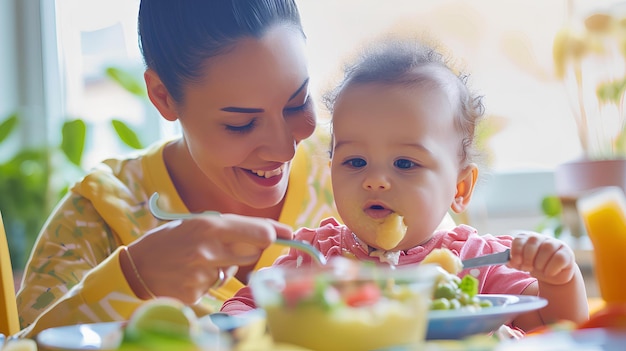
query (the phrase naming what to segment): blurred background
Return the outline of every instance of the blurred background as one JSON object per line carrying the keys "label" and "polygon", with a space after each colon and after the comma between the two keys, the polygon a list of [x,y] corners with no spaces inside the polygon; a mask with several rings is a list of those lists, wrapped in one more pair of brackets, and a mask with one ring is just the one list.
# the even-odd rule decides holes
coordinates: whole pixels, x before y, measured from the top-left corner
{"label": "blurred background", "polygon": [[[559,164],[582,157],[573,108],[562,79],[555,74],[553,51],[554,39],[561,28],[591,7],[610,5],[616,1],[581,0],[577,2],[570,0],[442,0],[438,1],[416,0],[298,0],[308,42],[313,86],[318,96],[336,80],[343,62],[353,50],[370,38],[392,31],[428,36],[440,41],[459,69],[470,74],[471,87],[485,98],[487,120],[481,127],[480,145],[486,158],[477,192],[468,211],[456,219],[475,226],[482,233],[504,234],[538,228],[550,235],[542,202],[555,192],[554,170]],[[103,158],[146,146],[159,139],[178,133],[178,126],[161,118],[145,97],[142,78],[144,66],[138,50],[136,26],[138,0],[1,0],[0,8],[0,123],[5,123],[0,130],[0,208],[7,227],[14,265],[21,267],[43,221],[66,187]],[[320,117],[327,116],[320,102]]]}

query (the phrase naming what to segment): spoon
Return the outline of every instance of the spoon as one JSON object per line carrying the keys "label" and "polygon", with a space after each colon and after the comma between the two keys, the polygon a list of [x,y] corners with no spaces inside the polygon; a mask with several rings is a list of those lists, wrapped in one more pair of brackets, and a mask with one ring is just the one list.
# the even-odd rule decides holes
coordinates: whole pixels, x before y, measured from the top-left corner
{"label": "spoon", "polygon": [[[218,216],[222,213],[215,211],[207,211],[200,213],[172,213],[162,210],[158,205],[159,194],[156,192],[152,194],[149,200],[149,208],[154,217],[163,220],[170,220],[187,219],[195,217],[207,215],[210,216]],[[326,265],[326,259],[322,253],[316,248],[307,242],[290,239],[283,239],[277,238],[275,240],[275,244],[294,248],[307,254],[320,265]]]}
{"label": "spoon", "polygon": [[510,249],[507,249],[502,252],[491,254],[489,254],[469,259],[467,259],[462,261],[463,269],[475,268],[480,267],[492,265],[506,264],[510,259]]}

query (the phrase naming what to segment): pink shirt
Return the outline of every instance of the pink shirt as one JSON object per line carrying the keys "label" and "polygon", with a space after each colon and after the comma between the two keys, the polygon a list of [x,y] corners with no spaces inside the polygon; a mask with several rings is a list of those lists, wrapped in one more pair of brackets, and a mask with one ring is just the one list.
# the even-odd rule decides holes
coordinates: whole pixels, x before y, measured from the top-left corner
{"label": "pink shirt", "polygon": [[[420,263],[434,248],[447,248],[462,259],[472,258],[477,256],[504,251],[511,246],[513,237],[508,235],[495,236],[490,234],[479,235],[475,229],[466,225],[460,225],[450,230],[443,230],[435,232],[431,240],[424,244],[400,253],[397,266]],[[295,239],[310,242],[328,258],[341,255],[349,257],[354,257],[360,260],[378,262],[380,257],[370,256],[368,248],[344,225],[340,224],[333,218],[329,218],[322,221],[320,227],[315,229],[303,228],[295,232]],[[503,265],[498,265],[471,269],[462,271],[459,276],[470,274],[479,280],[479,294],[506,294],[519,295],[532,283],[536,281],[529,273],[513,269]],[[245,287],[222,305],[221,312],[235,315],[256,308],[249,288]],[[292,248],[287,255],[280,256],[273,265],[307,265],[311,263],[311,257]]]}

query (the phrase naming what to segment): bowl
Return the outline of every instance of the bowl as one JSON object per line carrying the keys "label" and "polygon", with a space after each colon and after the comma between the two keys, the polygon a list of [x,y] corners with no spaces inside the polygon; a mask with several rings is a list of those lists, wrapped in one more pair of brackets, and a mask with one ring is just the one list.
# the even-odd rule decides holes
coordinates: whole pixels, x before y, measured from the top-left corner
{"label": "bowl", "polygon": [[250,277],[250,284],[256,304],[265,311],[268,329],[275,342],[297,345],[308,349],[329,351],[336,350],[349,351],[376,350],[396,347],[417,346],[424,342],[427,328],[430,299],[436,281],[441,274],[436,265],[417,265],[409,267],[391,267],[345,259],[336,259],[321,267],[299,268],[275,266],[257,271]]}

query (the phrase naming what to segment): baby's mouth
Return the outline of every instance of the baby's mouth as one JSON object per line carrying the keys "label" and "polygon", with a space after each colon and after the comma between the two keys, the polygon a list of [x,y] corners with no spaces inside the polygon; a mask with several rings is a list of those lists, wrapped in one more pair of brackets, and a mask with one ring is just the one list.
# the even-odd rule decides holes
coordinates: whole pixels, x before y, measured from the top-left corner
{"label": "baby's mouth", "polygon": [[367,215],[375,219],[380,219],[384,218],[394,212],[394,211],[383,206],[379,204],[375,204],[365,208],[364,211]]}
{"label": "baby's mouth", "polygon": [[281,166],[273,170],[266,171],[264,170],[250,170],[248,171],[260,177],[265,178],[270,178],[276,176],[277,176],[283,173],[286,164],[282,164]]}

